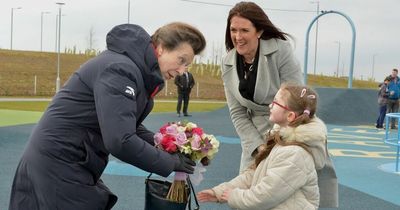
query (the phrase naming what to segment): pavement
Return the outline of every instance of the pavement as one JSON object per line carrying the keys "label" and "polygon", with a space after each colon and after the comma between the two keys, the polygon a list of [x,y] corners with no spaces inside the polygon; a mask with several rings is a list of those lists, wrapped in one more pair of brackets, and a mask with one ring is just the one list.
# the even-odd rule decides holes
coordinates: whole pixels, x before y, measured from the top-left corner
{"label": "pavement", "polygon": [[[396,148],[383,142],[384,130],[377,130],[371,125],[347,125],[328,123],[328,147],[336,168],[339,182],[339,210],[400,210],[400,173],[394,171]],[[175,113],[152,114],[146,119],[145,124],[149,129],[155,131],[164,123],[170,121],[187,120],[195,123],[204,128],[205,132],[215,135],[221,142],[220,150],[205,173],[203,183],[194,187],[196,191],[211,187],[236,176],[238,172],[241,151],[240,142],[232,125],[227,107],[212,112],[192,113],[192,117],[177,117]],[[26,122],[22,121],[10,124],[4,123],[0,127],[0,209],[7,209],[10,189],[17,164],[32,130],[35,124],[30,121]],[[119,210],[138,209],[144,209],[144,181],[148,173],[110,157],[110,161],[102,177],[103,181],[118,197],[118,201],[113,209]],[[200,210],[220,210],[231,209],[222,204],[207,203],[200,206]],[[3,116],[4,110],[0,110],[1,121],[5,121]],[[391,130],[390,135],[397,135],[397,130]],[[8,118],[13,118],[13,113],[8,113]],[[28,115],[30,113],[22,113]]]}

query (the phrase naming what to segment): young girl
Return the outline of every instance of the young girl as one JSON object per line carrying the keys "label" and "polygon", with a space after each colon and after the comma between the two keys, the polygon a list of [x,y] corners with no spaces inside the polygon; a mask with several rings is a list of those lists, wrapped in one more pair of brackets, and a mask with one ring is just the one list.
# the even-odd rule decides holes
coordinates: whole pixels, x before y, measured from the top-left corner
{"label": "young girl", "polygon": [[317,94],[308,87],[286,84],[281,86],[270,106],[270,116],[269,120],[275,124],[272,130],[269,132],[267,142],[262,150],[256,157],[254,165],[238,176],[230,181],[221,184],[211,189],[207,189],[196,194],[200,202],[227,202],[230,207],[236,209],[318,209],[319,203],[319,193],[317,175],[316,169],[320,169],[325,165],[327,129],[324,123],[318,118],[315,115],[317,104]]}

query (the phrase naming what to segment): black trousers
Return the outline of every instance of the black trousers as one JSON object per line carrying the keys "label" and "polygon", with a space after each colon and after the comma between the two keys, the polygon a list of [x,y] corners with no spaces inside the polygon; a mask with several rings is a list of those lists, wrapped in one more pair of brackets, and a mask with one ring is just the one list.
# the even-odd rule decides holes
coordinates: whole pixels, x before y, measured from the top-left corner
{"label": "black trousers", "polygon": [[185,91],[187,92],[179,92],[178,95],[177,109],[177,113],[181,113],[182,102],[183,100],[183,114],[188,114],[188,107],[190,96],[190,91]]}

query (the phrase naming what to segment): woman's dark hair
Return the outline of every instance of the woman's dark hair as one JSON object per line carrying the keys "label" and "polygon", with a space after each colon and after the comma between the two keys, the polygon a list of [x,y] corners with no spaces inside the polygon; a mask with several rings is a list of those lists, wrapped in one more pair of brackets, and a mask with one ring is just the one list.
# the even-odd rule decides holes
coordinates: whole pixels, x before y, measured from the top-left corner
{"label": "woman's dark hair", "polygon": [[160,44],[169,51],[173,50],[181,44],[183,43],[187,43],[191,46],[193,50],[195,55],[200,54],[204,49],[206,45],[205,39],[202,33],[196,28],[188,24],[180,22],[174,22],[163,26],[156,30],[152,36],[151,36],[153,44],[156,46]]}
{"label": "woman's dark hair", "polygon": [[230,27],[231,23],[231,19],[235,16],[237,16],[245,18],[252,22],[255,27],[257,31],[264,30],[260,38],[266,40],[273,38],[279,38],[277,39],[287,40],[288,34],[281,31],[271,22],[266,14],[261,7],[256,4],[252,2],[238,2],[230,11],[227,20],[225,39],[226,50],[228,51],[234,48],[233,43],[231,39]]}

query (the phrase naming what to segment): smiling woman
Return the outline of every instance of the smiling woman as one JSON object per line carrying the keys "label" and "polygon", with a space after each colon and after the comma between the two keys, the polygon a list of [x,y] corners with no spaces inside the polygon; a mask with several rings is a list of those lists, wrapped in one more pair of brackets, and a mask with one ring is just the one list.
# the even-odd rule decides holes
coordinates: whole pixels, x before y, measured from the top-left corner
{"label": "smiling woman", "polygon": [[298,62],[294,57],[291,46],[288,40],[288,34],[281,31],[271,22],[263,10],[256,4],[252,2],[240,2],[231,9],[228,16],[225,37],[225,44],[228,52],[221,65],[222,71],[222,78],[224,83],[226,96],[233,124],[241,140],[243,153],[240,166],[240,171],[243,172],[250,164],[258,151],[259,146],[263,144],[265,132],[272,127],[272,123],[268,121],[269,116],[268,105],[272,103],[273,99],[281,84],[285,82],[302,83],[302,73]]}

